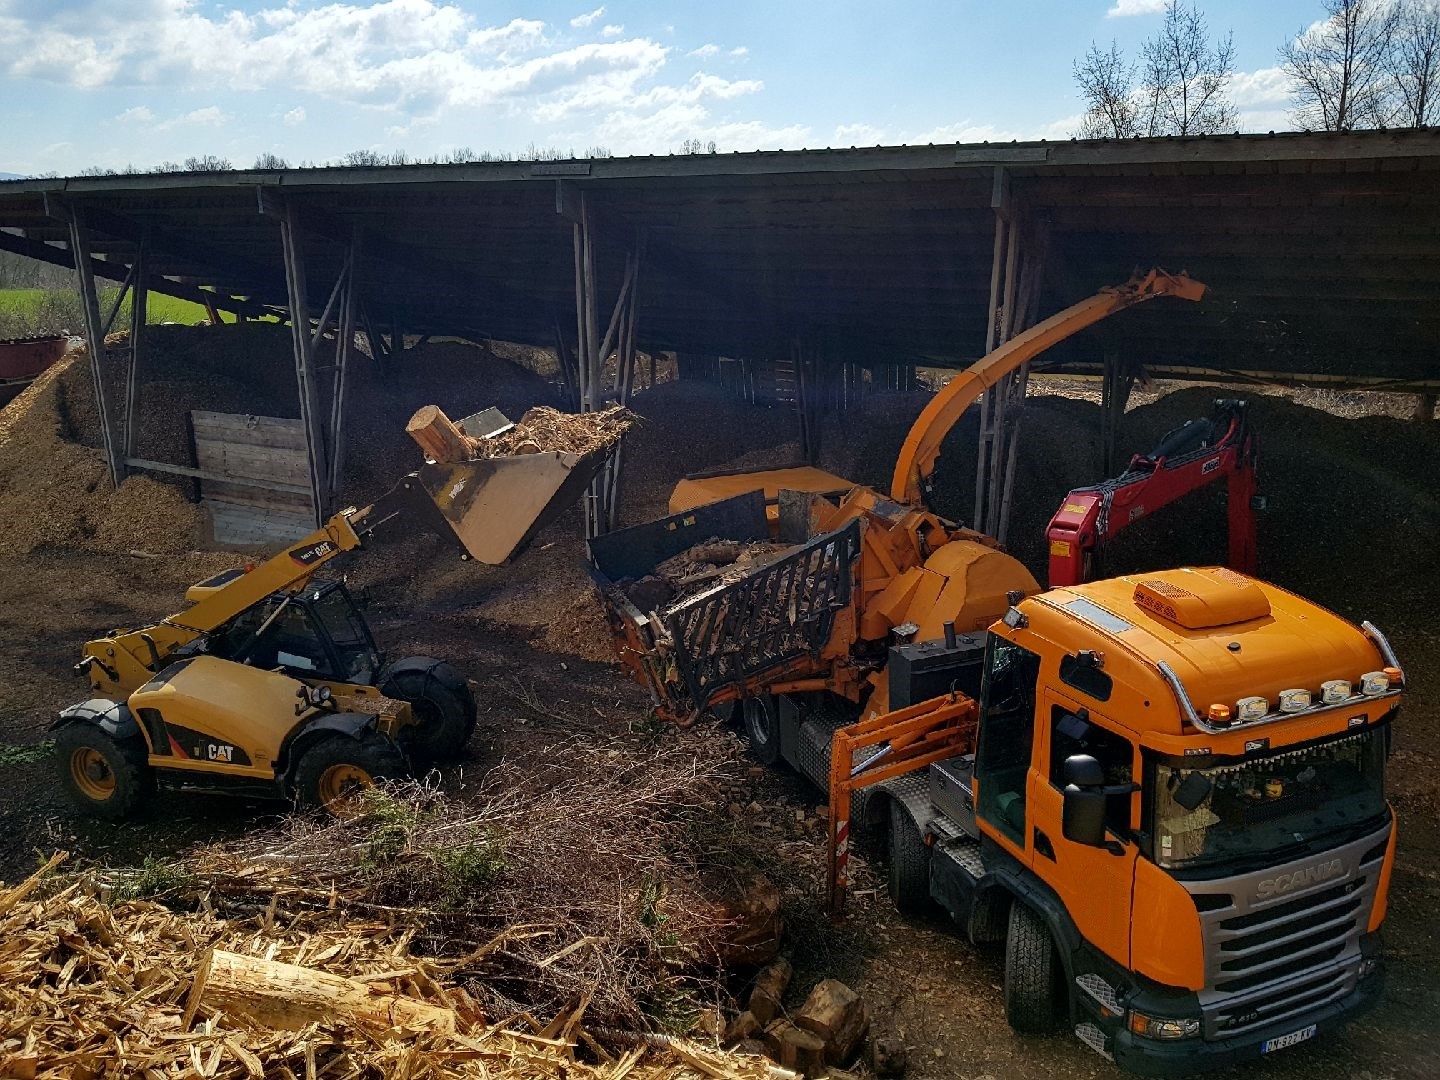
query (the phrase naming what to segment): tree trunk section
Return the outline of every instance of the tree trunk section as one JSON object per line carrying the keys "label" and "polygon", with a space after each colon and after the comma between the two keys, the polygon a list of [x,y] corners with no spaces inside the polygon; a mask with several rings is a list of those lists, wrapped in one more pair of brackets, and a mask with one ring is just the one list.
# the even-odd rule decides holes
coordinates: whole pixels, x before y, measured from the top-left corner
{"label": "tree trunk section", "polygon": [[749,999],[749,1010],[762,1027],[768,1024],[779,1014],[782,999],[793,973],[792,964],[781,957],[762,970],[757,977]]}
{"label": "tree trunk section", "polygon": [[193,985],[186,1016],[193,1016],[197,1005],[210,1013],[242,1014],[276,1029],[299,1030],[311,1023],[331,1021],[338,1015],[386,1027],[406,1027],[453,1034],[457,1019],[451,1010],[389,992],[382,983],[372,984],[308,968],[214,949],[201,965]]}
{"label": "tree trunk section", "polygon": [[832,1064],[841,1065],[854,1055],[869,1027],[868,1011],[859,995],[838,980],[828,979],[816,985],[794,1020],[797,1026],[814,1034],[823,1040],[826,1051],[826,1059]]}
{"label": "tree trunk section", "polygon": [[428,405],[418,409],[405,426],[407,433],[418,444],[429,458],[440,463],[464,462],[471,457],[465,436],[438,406]]}

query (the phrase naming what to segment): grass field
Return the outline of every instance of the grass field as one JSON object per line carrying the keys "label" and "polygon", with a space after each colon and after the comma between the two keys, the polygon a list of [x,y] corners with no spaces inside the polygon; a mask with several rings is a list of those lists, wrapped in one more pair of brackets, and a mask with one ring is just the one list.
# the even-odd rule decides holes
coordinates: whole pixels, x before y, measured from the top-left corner
{"label": "grass field", "polygon": [[[32,289],[0,289],[0,338],[25,336],[66,330],[79,334],[84,329],[78,294],[72,290]],[[151,292],[147,304],[147,321],[151,323],[173,322],[194,324],[208,317],[202,305]],[[107,314],[119,290],[113,287],[101,289],[100,302],[102,318]],[[128,326],[129,304],[128,298],[115,325],[117,330]],[[227,321],[233,321],[233,316],[221,315]]]}

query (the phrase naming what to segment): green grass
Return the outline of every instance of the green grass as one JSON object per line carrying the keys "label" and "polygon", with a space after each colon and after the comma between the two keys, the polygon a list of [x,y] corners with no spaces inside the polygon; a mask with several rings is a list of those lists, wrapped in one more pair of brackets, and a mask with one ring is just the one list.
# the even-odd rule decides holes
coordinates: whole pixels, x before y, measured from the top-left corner
{"label": "green grass", "polygon": [[[76,334],[83,332],[83,322],[78,295],[74,290],[35,289],[0,289],[0,337],[21,336],[67,329]],[[200,304],[152,292],[147,299],[147,323],[171,322],[193,324],[207,320],[207,311]],[[119,289],[114,287],[100,289],[101,318],[107,316]],[[115,330],[128,327],[130,305],[128,299],[116,321]],[[222,312],[223,321],[234,322],[234,316]],[[67,325],[54,325],[58,321]]]}
{"label": "green grass", "polygon": [[54,743],[50,740],[38,744],[28,745],[18,745],[0,742],[0,767],[9,766],[19,766],[43,762],[53,753]]}

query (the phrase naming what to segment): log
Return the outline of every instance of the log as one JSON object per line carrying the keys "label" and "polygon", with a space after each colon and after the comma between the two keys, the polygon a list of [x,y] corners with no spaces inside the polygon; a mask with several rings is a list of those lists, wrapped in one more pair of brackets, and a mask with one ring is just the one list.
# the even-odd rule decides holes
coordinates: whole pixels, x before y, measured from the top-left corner
{"label": "log", "polygon": [[781,1065],[799,1071],[807,1077],[819,1076],[825,1067],[825,1043],[820,1037],[799,1027],[787,1020],[781,1019],[773,1022],[765,1028],[764,1041],[769,1055]]}
{"label": "log", "polygon": [[468,461],[472,455],[466,437],[437,405],[426,405],[417,410],[406,424],[406,432],[422,449],[428,458],[436,462],[447,463]]}
{"label": "log", "polygon": [[877,1077],[887,1078],[902,1077],[908,1068],[908,1055],[906,1046],[901,1041],[891,1038],[878,1037],[871,1040],[868,1057],[871,1069]]}
{"label": "log", "polygon": [[757,977],[749,998],[748,1007],[761,1026],[769,1024],[779,1013],[783,996],[793,974],[793,967],[787,959],[779,958],[762,970]]}
{"label": "log", "polygon": [[769,963],[778,953],[783,932],[780,891],[774,884],[760,876],[756,876],[747,885],[742,895],[720,905],[718,922],[723,923],[716,949],[719,962],[726,967],[757,966]]}
{"label": "log", "polygon": [[737,1015],[726,1027],[720,1040],[721,1046],[727,1048],[732,1047],[754,1036],[761,1029],[761,1024],[753,1012],[747,1010]]}
{"label": "log", "polygon": [[242,1014],[276,1029],[298,1030],[314,1022],[327,1022],[338,1014],[386,1027],[406,1027],[451,1034],[457,1029],[454,1011],[384,990],[383,984],[369,983],[299,966],[212,949],[198,969],[186,1009],[186,1019],[193,1017],[198,1006],[211,1013]]}
{"label": "log", "polygon": [[842,1065],[853,1057],[869,1027],[868,1011],[859,995],[838,980],[827,979],[816,985],[794,1019],[795,1024],[821,1038],[825,1046],[826,1060],[833,1065]]}

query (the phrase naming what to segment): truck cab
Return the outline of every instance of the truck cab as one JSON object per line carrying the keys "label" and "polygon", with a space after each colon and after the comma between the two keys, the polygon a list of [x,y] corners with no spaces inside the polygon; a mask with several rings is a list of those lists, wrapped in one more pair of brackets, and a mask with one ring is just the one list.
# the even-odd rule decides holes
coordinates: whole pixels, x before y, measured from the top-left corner
{"label": "truck cab", "polygon": [[1356,628],[1314,604],[1230,570],[1190,568],[1055,590],[1022,601],[989,633],[971,789],[982,874],[934,847],[932,894],[976,898],[997,887],[1035,912],[1048,933],[1066,992],[1053,1003],[1087,1045],[1139,1073],[1187,1072],[1284,1049],[1374,1004],[1381,990],[1378,931],[1384,916],[1396,828],[1384,794],[1384,769],[1402,676],[1380,632]]}

